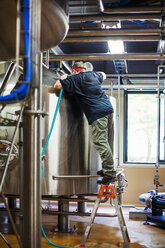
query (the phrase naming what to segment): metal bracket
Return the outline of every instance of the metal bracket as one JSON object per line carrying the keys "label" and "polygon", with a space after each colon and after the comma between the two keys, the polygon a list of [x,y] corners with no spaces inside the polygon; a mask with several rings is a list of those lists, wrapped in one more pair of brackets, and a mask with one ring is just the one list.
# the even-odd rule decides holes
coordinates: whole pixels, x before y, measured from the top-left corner
{"label": "metal bracket", "polygon": [[34,115],[39,116],[37,115],[42,115],[42,117],[48,116],[49,114],[50,113],[40,110],[26,110],[25,109],[24,114]]}

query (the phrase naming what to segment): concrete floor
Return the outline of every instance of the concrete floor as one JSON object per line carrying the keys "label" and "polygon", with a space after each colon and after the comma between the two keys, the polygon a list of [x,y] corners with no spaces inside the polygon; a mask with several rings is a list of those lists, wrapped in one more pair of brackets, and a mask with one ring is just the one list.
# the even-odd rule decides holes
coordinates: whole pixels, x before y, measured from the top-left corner
{"label": "concrete floor", "polygon": [[[131,241],[130,248],[165,248],[165,229],[160,228],[155,226],[147,225],[143,225],[144,221],[138,220],[129,220],[129,208],[123,207],[123,212]],[[123,247],[123,241],[117,217],[96,217],[90,234],[88,238],[86,243],[86,247],[97,248],[112,248]],[[53,233],[50,231],[57,223],[57,216],[53,215],[43,215],[42,221],[43,227],[45,231],[47,236],[50,240],[52,242],[58,245],[64,246],[79,247],[81,243],[83,236],[89,217],[73,216],[70,217],[70,226],[73,227],[74,225],[77,227],[77,231],[72,233]],[[14,248],[18,248],[17,240],[13,234],[11,234],[11,228],[7,228],[11,225],[8,223],[2,223],[2,220],[7,221],[4,217],[0,219],[1,223],[1,233],[9,233],[4,235],[8,241]],[[101,206],[97,212],[114,213],[114,209],[106,204],[104,207],[102,203]],[[43,236],[42,241],[42,248],[47,248],[54,247],[46,241],[46,240]],[[0,237],[0,248],[4,248],[8,247]],[[2,232],[2,228],[3,226],[4,232]],[[92,211],[92,206],[90,206],[91,209]]]}

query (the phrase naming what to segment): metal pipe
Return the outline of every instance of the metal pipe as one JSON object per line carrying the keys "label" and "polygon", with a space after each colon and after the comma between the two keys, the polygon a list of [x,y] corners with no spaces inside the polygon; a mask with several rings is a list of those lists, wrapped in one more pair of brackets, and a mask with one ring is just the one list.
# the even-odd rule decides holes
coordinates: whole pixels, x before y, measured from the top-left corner
{"label": "metal pipe", "polygon": [[[55,55],[62,54],[63,54],[63,51],[59,48],[61,47],[57,46],[53,48],[51,48],[51,50]],[[62,62],[63,64],[66,69],[71,73],[72,73],[72,70],[70,66],[67,62],[63,61]],[[50,60],[50,55],[49,57],[49,62]]]}
{"label": "metal pipe", "polygon": [[[122,85],[120,86],[120,90],[135,89],[143,90],[144,88],[144,90],[146,89],[150,90],[149,89],[153,90],[157,90],[157,85],[149,85],[151,84],[147,85],[136,85],[132,84],[134,85]],[[113,90],[118,90],[118,85],[113,85]],[[110,90],[111,90],[111,87],[107,88]],[[107,85],[109,85],[108,82]],[[165,88],[163,87],[162,87],[163,89]]]}
{"label": "metal pipe", "polygon": [[61,213],[65,213],[63,214],[59,214],[58,217],[58,230],[64,232],[69,232],[70,228],[70,216],[67,214],[65,214],[69,212],[69,202],[66,202],[59,200],[58,205],[58,212]]}
{"label": "metal pipe", "polygon": [[118,93],[118,109],[117,107],[118,111],[118,115],[117,113],[118,121],[118,140],[117,138],[118,145],[117,143],[118,150],[117,165],[118,166],[120,166],[120,78],[121,80],[119,73],[118,76],[118,83],[117,87]]}
{"label": "metal pipe", "polygon": [[95,21],[111,21],[128,20],[148,20],[157,19],[161,19],[161,13],[148,13],[142,14],[136,13],[138,14],[126,14],[128,15],[122,14],[124,15],[120,14],[104,15],[76,15],[70,16],[70,23],[73,22],[78,22]]}
{"label": "metal pipe", "polygon": [[20,122],[22,117],[22,115],[24,108],[24,103],[21,108],[21,109],[18,119],[17,124],[15,128],[11,143],[10,149],[8,155],[4,168],[4,169],[1,180],[0,185],[0,192],[1,194],[2,190],[5,178],[6,178],[7,171],[10,159],[11,154],[12,152],[16,137],[17,131],[19,127]]}
{"label": "metal pipe", "polygon": [[103,0],[97,0],[98,8],[100,12],[104,12],[104,5],[102,1]]}
{"label": "metal pipe", "polygon": [[4,92],[7,84],[9,81],[11,77],[14,72],[16,65],[14,62],[11,62],[8,68],[2,81],[0,91],[0,95],[3,95]]}
{"label": "metal pipe", "polygon": [[1,237],[9,248],[13,248],[12,247],[8,241],[6,239],[0,231],[0,235]]}
{"label": "metal pipe", "polygon": [[162,7],[160,6],[144,6],[142,7],[139,6],[135,7],[123,7],[119,8],[121,7],[117,8],[105,8],[104,11],[105,14],[118,13],[139,13],[154,12],[161,12],[165,10],[163,6]]}
{"label": "metal pipe", "polygon": [[[98,61],[107,60],[163,60],[165,59],[165,55],[160,53],[132,53],[120,54],[96,53],[93,53],[89,54],[69,54],[57,55],[53,56],[51,55],[49,59],[51,61],[59,61],[63,60],[67,61],[76,60],[74,61],[83,60],[91,61],[100,60]],[[45,58],[44,59],[45,61]]]}
{"label": "metal pipe", "polygon": [[[77,202],[77,209],[78,213],[85,213],[86,211],[86,209],[87,205],[85,199],[86,201],[86,197],[84,196],[80,196],[82,195],[78,196],[78,200],[81,200]],[[82,200],[84,201],[81,201]]]}
{"label": "metal pipe", "polygon": [[32,0],[31,3],[30,15],[31,19],[31,26],[32,48],[32,60],[33,70],[32,85],[30,94],[30,98],[27,105],[26,110],[27,110],[25,115],[24,113],[23,124],[24,129],[23,132],[24,139],[23,137],[23,162],[24,162],[22,174],[23,178],[21,187],[23,188],[21,197],[22,209],[22,238],[21,236],[22,244],[22,248],[41,248],[41,208],[40,210],[41,202],[41,172],[40,168],[41,158],[41,140],[40,136],[41,124],[41,99],[42,101],[41,94],[42,96],[41,86],[42,82],[41,77],[41,72],[42,68],[40,48],[40,32],[41,10],[41,0]]}
{"label": "metal pipe", "polygon": [[77,178],[96,178],[101,176],[95,175],[61,175],[59,176],[52,176],[52,178],[53,180],[58,179],[67,179],[70,178],[68,179]]}
{"label": "metal pipe", "polygon": [[101,37],[97,36],[91,37],[84,38],[86,37],[66,37],[62,42],[62,43],[66,43],[81,42],[99,42],[113,40],[131,41],[159,41],[161,40],[161,36],[159,35],[137,35],[129,36],[125,35],[127,36],[105,36]]}
{"label": "metal pipe", "polygon": [[49,70],[49,51],[50,50],[46,51],[46,65]]}
{"label": "metal pipe", "polygon": [[[47,210],[42,210],[43,215],[44,214],[48,214],[63,215],[69,215],[84,216],[91,216],[91,213],[86,213],[70,212],[62,212],[50,210],[49,211]],[[97,213],[96,216],[99,217],[115,217],[118,215],[116,214],[107,214]]]}
{"label": "metal pipe", "polygon": [[96,4],[87,4],[89,3],[83,4],[84,3],[80,4],[70,4],[69,2],[69,8],[73,8],[82,7],[96,7]]}
{"label": "metal pipe", "polygon": [[[83,196],[84,198],[71,198],[64,197],[62,198],[58,197],[54,198],[56,197],[50,198],[43,198],[46,200],[50,200],[57,201],[59,200],[64,201],[79,202],[88,202],[92,203],[95,202],[95,198],[94,200],[92,199],[85,198],[86,196],[83,195],[79,195],[82,197]],[[101,203],[104,203],[108,201],[108,198],[105,198],[101,200]],[[97,193],[96,195],[90,195],[93,196],[97,197]]]}
{"label": "metal pipe", "polygon": [[9,218],[14,232],[16,236],[19,246],[20,248],[21,246],[21,242],[17,229],[12,216],[6,201],[5,196],[3,192],[3,190],[1,193],[3,201],[5,205],[8,215]]}
{"label": "metal pipe", "polygon": [[[158,74],[153,74],[155,73],[151,74],[128,74],[130,73],[126,74],[122,74],[122,73],[119,75],[124,76],[128,76],[129,78],[132,77],[136,77],[134,78],[139,77],[143,77],[150,78],[155,77],[157,79]],[[118,74],[106,74],[107,77],[115,77],[116,79],[117,75]],[[161,74],[160,77],[165,77],[165,74]]]}
{"label": "metal pipe", "polygon": [[156,163],[155,165],[156,169],[155,181],[156,187],[156,194],[158,194],[159,180],[158,182],[159,178],[159,166],[160,168],[159,162],[160,146],[160,136],[159,138],[160,130],[160,75],[161,71],[160,73],[161,68],[165,68],[165,65],[159,65],[158,67],[158,71],[157,88],[157,146]]}
{"label": "metal pipe", "polygon": [[165,33],[165,30],[163,30],[160,28],[156,29],[99,29],[93,30],[88,29],[84,30],[78,29],[80,30],[70,30],[68,33],[66,38],[70,37],[79,36],[100,36],[117,35],[133,35],[138,34],[136,35],[149,34],[158,34]]}

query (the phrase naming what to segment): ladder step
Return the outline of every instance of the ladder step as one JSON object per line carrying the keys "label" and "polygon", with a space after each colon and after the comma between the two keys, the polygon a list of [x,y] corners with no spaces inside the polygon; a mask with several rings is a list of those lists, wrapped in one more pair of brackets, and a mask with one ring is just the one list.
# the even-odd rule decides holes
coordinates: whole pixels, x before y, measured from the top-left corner
{"label": "ladder step", "polygon": [[98,209],[102,197],[108,198],[112,198],[114,201],[115,208],[118,218],[119,223],[123,238],[124,243],[124,247],[128,248],[129,246],[130,240],[124,218],[122,211],[121,205],[119,203],[118,195],[117,190],[115,186],[115,184],[105,185],[101,184],[93,209],[91,214],[90,219],[86,228],[80,247],[85,247],[85,243],[88,237]]}

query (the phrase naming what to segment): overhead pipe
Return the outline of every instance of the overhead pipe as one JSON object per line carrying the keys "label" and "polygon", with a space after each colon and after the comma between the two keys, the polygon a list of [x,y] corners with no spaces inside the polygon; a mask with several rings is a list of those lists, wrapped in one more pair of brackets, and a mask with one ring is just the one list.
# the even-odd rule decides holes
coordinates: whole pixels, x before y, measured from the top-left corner
{"label": "overhead pipe", "polygon": [[104,5],[102,1],[103,0],[97,0],[98,7],[99,11],[103,13],[104,11]]}
{"label": "overhead pipe", "polygon": [[70,37],[81,36],[100,36],[117,35],[139,35],[146,34],[144,35],[150,34],[154,35],[155,34],[164,34],[165,32],[165,30],[160,29],[162,28],[152,29],[119,29],[115,29],[111,28],[113,29],[102,29],[92,30],[88,29],[84,30],[70,30],[67,35],[66,38]]}
{"label": "overhead pipe", "polygon": [[66,43],[81,42],[98,42],[111,40],[115,40],[132,41],[159,41],[161,40],[161,36],[159,35],[137,35],[131,36],[127,35],[129,36],[105,36],[101,37],[97,36],[91,37],[84,38],[86,37],[70,37],[63,40],[62,43]]}
{"label": "overhead pipe", "polygon": [[[160,12],[164,11],[164,7],[162,6],[138,6],[128,7],[106,8],[102,9],[101,4],[100,2],[100,11],[108,14],[115,13],[139,13],[156,12]],[[69,7],[73,8],[80,7],[96,7],[96,4],[89,3],[83,4],[85,3],[75,4],[70,4],[69,2]],[[98,0],[98,6],[100,1],[101,2],[102,1]]]}
{"label": "overhead pipe", "polygon": [[[134,78],[139,77],[153,78],[153,77],[157,78],[157,74],[152,73],[154,74],[128,74],[130,73],[126,74],[122,74],[121,72],[121,76],[136,77]],[[110,77],[115,77],[116,79],[117,74],[106,74],[107,78]],[[159,76],[164,77],[165,77],[165,74],[162,74]]]}
{"label": "overhead pipe", "polygon": [[106,8],[104,9],[104,13],[110,14],[113,13],[140,13],[155,12],[161,12],[165,10],[163,6],[144,6],[142,7],[138,6],[136,7],[128,7],[112,8]]}
{"label": "overhead pipe", "polygon": [[96,7],[96,4],[88,4],[90,3],[83,4],[85,3],[79,4],[70,4],[69,2],[69,7],[71,8],[84,7]]}
{"label": "overhead pipe", "polygon": [[[116,60],[114,59],[123,60],[163,60],[165,59],[165,55],[160,53],[131,53],[119,54],[101,53],[91,53],[90,55],[88,54],[69,54],[50,56],[49,60],[52,61],[64,61],[62,60],[69,61],[73,61],[71,60],[80,61],[78,60],[87,61],[95,61],[100,60],[98,61],[107,60]],[[45,58],[44,59],[45,61]]]}
{"label": "overhead pipe", "polygon": [[126,14],[128,15],[122,14],[114,14],[108,15],[104,14],[98,15],[76,15],[70,16],[70,22],[78,22],[95,21],[116,21],[123,20],[121,21],[128,20],[147,20],[160,19],[161,17],[161,13],[150,13],[142,14],[136,13],[138,14]]}

